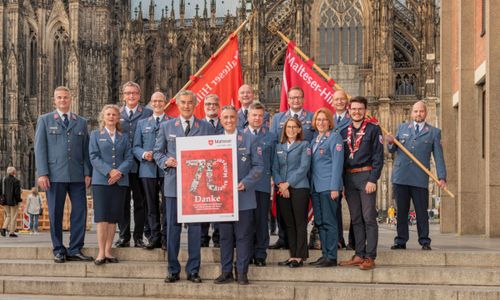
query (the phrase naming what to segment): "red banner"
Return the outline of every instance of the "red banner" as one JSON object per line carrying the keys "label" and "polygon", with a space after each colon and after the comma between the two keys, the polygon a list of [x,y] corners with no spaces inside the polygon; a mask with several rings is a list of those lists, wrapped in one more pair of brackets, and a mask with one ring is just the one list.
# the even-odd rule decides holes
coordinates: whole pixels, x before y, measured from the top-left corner
{"label": "red banner", "polygon": [[[197,118],[205,118],[203,101],[206,96],[210,94],[215,94],[219,96],[220,100],[220,107],[227,105],[233,105],[238,109],[240,106],[237,95],[239,87],[242,85],[242,70],[239,55],[237,35],[231,37],[229,43],[219,52],[217,56],[211,56],[209,65],[197,76],[191,76],[190,80],[193,82],[185,89],[191,90],[197,95],[198,103],[194,113]],[[165,113],[172,117],[177,117],[179,112],[175,103],[175,99],[170,99],[171,102]]]}
{"label": "red banner", "polygon": [[304,62],[298,54],[294,51],[295,45],[293,42],[289,42],[286,54],[283,75],[281,95],[280,111],[285,111],[289,109],[287,99],[287,93],[290,88],[294,86],[300,86],[304,91],[304,109],[313,112],[322,107],[328,107],[333,113],[334,109],[332,105],[333,95],[335,91],[332,87],[336,84],[332,79],[331,82],[327,82],[312,69],[313,62],[311,60]]}

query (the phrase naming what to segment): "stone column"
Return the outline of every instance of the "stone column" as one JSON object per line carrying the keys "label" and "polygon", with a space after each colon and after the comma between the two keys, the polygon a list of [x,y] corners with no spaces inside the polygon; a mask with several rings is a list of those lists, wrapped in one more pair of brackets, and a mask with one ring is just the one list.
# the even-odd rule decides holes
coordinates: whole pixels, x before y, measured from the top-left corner
{"label": "stone column", "polygon": [[488,0],[486,5],[486,43],[487,47],[486,54],[486,110],[486,151],[485,155],[486,161],[486,214],[485,218],[486,224],[486,236],[491,237],[500,237],[500,200],[498,196],[500,191],[500,158],[497,154],[500,150],[500,122],[497,115],[498,103],[498,95],[500,95],[500,86],[498,83],[498,75],[500,71],[500,63],[499,59],[500,55],[500,2],[496,0]]}

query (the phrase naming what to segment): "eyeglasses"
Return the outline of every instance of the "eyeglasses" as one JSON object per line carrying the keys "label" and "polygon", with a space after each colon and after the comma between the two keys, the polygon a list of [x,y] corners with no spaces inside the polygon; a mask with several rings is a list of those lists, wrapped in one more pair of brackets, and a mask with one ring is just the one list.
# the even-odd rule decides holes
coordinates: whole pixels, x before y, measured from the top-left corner
{"label": "eyeglasses", "polygon": [[348,110],[353,111],[364,111],[367,109],[365,108],[351,108]]}
{"label": "eyeglasses", "polygon": [[299,100],[303,99],[303,96],[295,96],[291,97],[288,97],[289,100]]}
{"label": "eyeglasses", "polygon": [[138,92],[124,92],[123,94],[127,96],[130,95],[137,95],[140,93]]}
{"label": "eyeglasses", "polygon": [[219,106],[219,104],[217,103],[204,102],[204,105],[207,106]]}
{"label": "eyeglasses", "polygon": [[286,128],[289,129],[299,129],[300,127],[299,126],[291,125],[287,125]]}

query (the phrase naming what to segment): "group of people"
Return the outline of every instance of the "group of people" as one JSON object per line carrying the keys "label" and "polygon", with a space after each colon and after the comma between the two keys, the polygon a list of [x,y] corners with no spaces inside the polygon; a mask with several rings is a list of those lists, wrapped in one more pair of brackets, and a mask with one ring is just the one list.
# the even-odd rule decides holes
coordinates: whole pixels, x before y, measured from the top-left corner
{"label": "group of people", "polygon": [[[319,231],[323,256],[309,264],[319,267],[337,266],[337,244],[342,237],[341,199],[345,195],[349,209],[355,242],[355,256],[338,264],[359,266],[363,271],[375,267],[378,238],[376,199],[377,181],[381,174],[384,157],[384,139],[377,123],[367,116],[367,100],[363,97],[348,98],[346,92],[338,91],[333,95],[334,114],[326,107],[311,113],[304,109],[304,91],[299,87],[292,87],[287,93],[289,110],[274,115],[272,121],[263,104],[255,100],[252,87],[246,84],[237,91],[241,109],[230,106],[220,107],[219,97],[214,94],[206,96],[203,103],[206,118],[198,119],[193,115],[198,99],[191,90],[180,91],[175,100],[180,116],[171,118],[163,113],[168,102],[163,93],[154,92],[147,108],[139,103],[141,92],[139,84],[128,82],[122,86],[124,106],[105,105],[99,117],[99,128],[88,134],[86,120],[70,111],[71,103],[70,90],[59,86],[54,93],[55,111],[38,117],[35,148],[38,182],[47,195],[55,262],[62,263],[68,260],[94,261],[96,265],[119,262],[111,253],[117,223],[121,233],[115,247],[129,247],[132,236],[136,247],[152,249],[164,246],[167,252],[168,272],[165,282],[177,282],[180,278],[181,266],[178,259],[182,226],[177,220],[177,175],[176,138],[206,135],[235,135],[237,140],[239,219],[234,222],[221,222],[213,224],[212,238],[214,245],[220,247],[221,274],[213,283],[220,284],[236,281],[240,284],[249,284],[247,275],[250,262],[259,267],[265,266],[269,244],[268,216],[272,191],[276,190],[279,231],[278,244],[288,247],[290,257],[278,264],[294,268],[302,267],[308,258],[307,233],[309,203],[312,198],[315,225]],[[411,197],[419,216],[419,241],[424,249],[430,250],[427,215],[428,179],[396,146],[395,138],[428,165],[433,151],[441,187],[446,185],[439,130],[425,122],[426,111],[424,102],[417,102],[412,110],[413,122],[401,126],[395,136],[386,136],[390,152],[397,152],[393,178],[398,208],[398,218],[408,212]],[[188,243],[187,280],[200,283],[201,246],[208,246],[210,223],[189,223],[187,227]],[[99,249],[96,259],[82,254],[87,210],[85,191],[91,185]],[[62,242],[62,214],[67,193],[72,203],[70,244],[67,249]],[[408,238],[408,229],[403,226],[406,222],[398,222],[398,232],[393,249],[404,249]],[[131,199],[133,201],[134,229],[131,235],[130,222]]]}

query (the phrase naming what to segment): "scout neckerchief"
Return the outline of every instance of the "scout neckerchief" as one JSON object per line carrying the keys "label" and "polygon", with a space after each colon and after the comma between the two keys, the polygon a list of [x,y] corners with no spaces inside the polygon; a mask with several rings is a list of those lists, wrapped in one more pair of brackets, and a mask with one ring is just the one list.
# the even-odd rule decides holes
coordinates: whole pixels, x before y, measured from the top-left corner
{"label": "scout neckerchief", "polygon": [[367,125],[370,121],[368,119],[364,119],[360,129],[357,133],[357,137],[355,139],[354,146],[353,148],[352,141],[353,125],[352,121],[348,128],[347,135],[347,144],[349,148],[350,153],[348,158],[353,159],[354,155],[359,149],[361,141],[365,133],[365,130]]}

